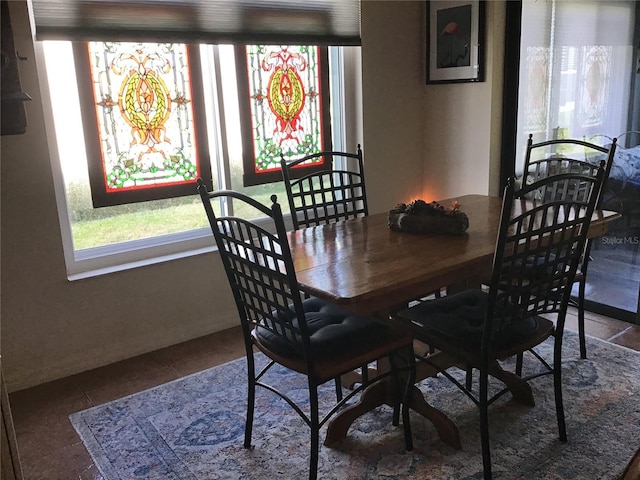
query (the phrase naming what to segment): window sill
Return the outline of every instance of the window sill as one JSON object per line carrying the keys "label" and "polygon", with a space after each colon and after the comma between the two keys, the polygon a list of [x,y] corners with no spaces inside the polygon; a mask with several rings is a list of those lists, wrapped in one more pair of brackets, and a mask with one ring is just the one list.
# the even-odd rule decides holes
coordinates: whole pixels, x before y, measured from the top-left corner
{"label": "window sill", "polygon": [[147,259],[128,262],[90,270],[83,271],[78,273],[68,274],[68,281],[75,281],[109,274],[118,272],[147,266],[171,261],[212,252],[217,251],[217,248],[213,246],[206,247],[159,256],[152,257]]}
{"label": "window sill", "polygon": [[72,256],[73,260],[67,263],[67,276],[69,280],[73,281],[155,264],[213,251],[215,250],[213,236],[208,228],[202,228],[197,230],[120,243],[101,247],[85,249],[74,252]]}
{"label": "window sill", "polygon": [[[77,251],[73,256],[73,260],[67,263],[67,277],[69,281],[75,281],[166,262],[217,251],[217,247],[209,227],[196,230],[167,235]],[[285,227],[289,230],[293,229],[289,213],[284,215]]]}

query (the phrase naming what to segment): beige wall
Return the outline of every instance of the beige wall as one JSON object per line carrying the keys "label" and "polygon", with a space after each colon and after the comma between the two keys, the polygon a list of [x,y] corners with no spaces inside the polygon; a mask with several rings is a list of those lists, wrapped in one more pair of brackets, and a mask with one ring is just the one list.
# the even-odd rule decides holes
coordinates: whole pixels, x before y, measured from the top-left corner
{"label": "beige wall", "polygon": [[425,69],[426,45],[425,2],[413,1],[365,1],[362,5],[364,136],[369,191],[377,192],[369,195],[373,211],[384,211],[400,201],[409,201],[417,197],[434,200],[471,193],[498,194],[503,69],[504,15],[504,2],[487,2],[486,57],[485,82],[475,83],[427,85]]}
{"label": "beige wall", "polygon": [[[17,1],[10,4],[18,51],[29,59],[20,65],[24,88],[34,99],[26,105],[29,124],[26,134],[1,137],[1,341],[2,363],[9,391],[18,390],[229,327],[236,322],[235,309],[218,255],[208,254],[73,282],[67,280],[40,96],[25,4]],[[447,85],[424,85],[424,1],[363,1],[362,6],[363,131],[362,136],[371,209],[374,213],[427,193],[434,198],[495,191],[497,166],[501,93],[502,12],[503,2],[488,2],[488,44],[487,81],[477,84]]]}

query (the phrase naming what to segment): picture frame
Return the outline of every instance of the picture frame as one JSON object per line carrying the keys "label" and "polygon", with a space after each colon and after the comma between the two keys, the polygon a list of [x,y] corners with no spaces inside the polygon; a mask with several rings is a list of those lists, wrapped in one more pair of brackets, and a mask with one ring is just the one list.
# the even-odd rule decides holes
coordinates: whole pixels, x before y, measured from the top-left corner
{"label": "picture frame", "polygon": [[431,0],[426,2],[426,84],[449,83],[478,82],[484,81],[485,5],[485,0]]}

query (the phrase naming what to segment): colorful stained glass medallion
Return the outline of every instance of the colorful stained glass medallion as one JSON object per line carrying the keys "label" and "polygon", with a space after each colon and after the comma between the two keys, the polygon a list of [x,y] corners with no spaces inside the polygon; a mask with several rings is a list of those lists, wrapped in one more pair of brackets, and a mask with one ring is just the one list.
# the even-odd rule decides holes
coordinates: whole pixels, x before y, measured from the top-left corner
{"label": "colorful stained glass medallion", "polygon": [[256,173],[279,169],[280,154],[289,159],[323,151],[322,134],[322,93],[318,46],[276,46],[252,45],[246,47],[253,141]]}
{"label": "colorful stained glass medallion", "polygon": [[132,189],[151,188],[195,181],[198,176],[198,163],[195,140],[194,117],[191,102],[190,74],[188,53],[184,44],[89,42],[90,61],[104,173],[104,179],[107,193]]}

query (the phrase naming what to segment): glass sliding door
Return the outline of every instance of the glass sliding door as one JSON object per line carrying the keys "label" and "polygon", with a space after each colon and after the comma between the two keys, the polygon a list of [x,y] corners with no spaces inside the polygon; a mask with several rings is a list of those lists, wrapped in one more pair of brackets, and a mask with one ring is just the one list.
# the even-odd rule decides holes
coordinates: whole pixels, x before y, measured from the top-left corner
{"label": "glass sliding door", "polygon": [[640,283],[640,145],[640,121],[640,67],[638,55],[640,32],[637,14],[640,8],[635,1],[522,0],[519,18],[521,32],[520,41],[517,80],[512,91],[517,93],[516,132],[504,132],[514,140],[511,172],[518,176],[522,174],[527,138],[532,133],[534,142],[560,138],[575,138],[605,144],[610,143],[613,137],[619,137],[619,149],[603,197],[603,208],[619,211],[623,217],[612,224],[608,234],[593,240],[590,261],[588,268],[586,297],[589,309],[637,323]]}
{"label": "glass sliding door", "polygon": [[637,323],[639,302],[638,295],[640,288],[640,131],[633,131],[618,135],[618,148],[611,171],[603,192],[602,207],[606,209],[620,212],[623,216],[611,225],[607,234],[592,241],[591,258],[588,269],[586,295],[589,309]]}

